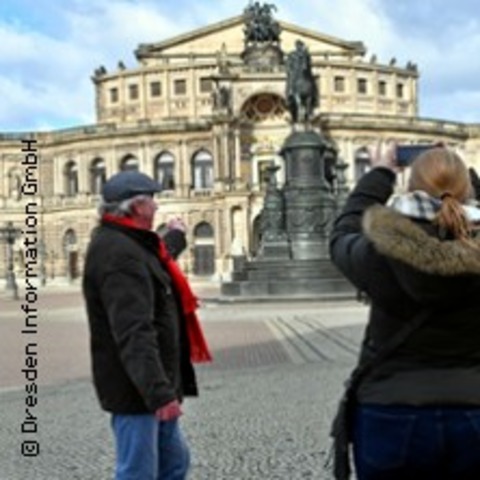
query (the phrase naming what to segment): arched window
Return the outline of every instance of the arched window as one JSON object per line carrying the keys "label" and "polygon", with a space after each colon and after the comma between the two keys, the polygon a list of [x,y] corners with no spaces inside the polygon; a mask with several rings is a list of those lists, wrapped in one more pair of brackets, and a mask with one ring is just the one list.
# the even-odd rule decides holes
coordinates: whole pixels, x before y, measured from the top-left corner
{"label": "arched window", "polygon": [[78,168],[77,164],[73,161],[69,161],[65,166],[64,170],[64,174],[65,192],[66,196],[75,196],[78,192]]}
{"label": "arched window", "polygon": [[358,181],[363,175],[369,171],[371,167],[370,160],[370,156],[368,151],[366,147],[361,147],[356,151],[354,161],[354,167],[355,181]]}
{"label": "arched window", "polygon": [[205,189],[209,189],[213,188],[213,158],[209,151],[204,150],[200,150],[193,156],[192,161],[192,172],[193,176],[192,180],[193,188],[196,190]]}
{"label": "arched window", "polygon": [[244,120],[256,122],[261,122],[271,120],[282,120],[286,111],[286,107],[284,99],[277,95],[266,93],[262,93],[253,96],[246,101],[242,108],[241,113]]}
{"label": "arched window", "polygon": [[103,186],[106,180],[106,169],[104,160],[100,158],[96,158],[98,159],[93,160],[90,166],[90,190],[92,194],[100,194]]}
{"label": "arched window", "polygon": [[79,276],[78,261],[78,249],[76,232],[72,229],[68,229],[65,233],[63,237],[63,245],[64,253],[66,261],[65,265],[66,267],[66,276],[71,280],[75,279]]}
{"label": "arched window", "polygon": [[122,159],[120,166],[121,171],[138,171],[139,169],[139,163],[138,159],[134,156],[129,154]]}
{"label": "arched window", "polygon": [[166,151],[159,154],[156,158],[154,164],[155,171],[154,172],[154,176],[157,181],[161,186],[163,190],[174,190],[175,186],[174,169],[175,158],[170,152]]}
{"label": "arched window", "polygon": [[213,228],[209,223],[205,222],[201,222],[195,227],[194,232],[194,236],[196,239],[200,239],[213,238],[214,232]]}
{"label": "arched window", "polygon": [[195,275],[204,276],[208,276],[215,273],[215,256],[214,233],[213,227],[208,222],[202,222],[197,224],[193,231],[194,239],[194,262],[193,271]]}

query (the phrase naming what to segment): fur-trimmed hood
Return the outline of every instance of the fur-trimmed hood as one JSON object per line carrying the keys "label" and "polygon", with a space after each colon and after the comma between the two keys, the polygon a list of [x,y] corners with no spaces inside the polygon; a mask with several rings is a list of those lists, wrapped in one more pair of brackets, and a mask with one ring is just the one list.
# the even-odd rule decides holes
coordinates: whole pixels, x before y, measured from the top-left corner
{"label": "fur-trimmed hood", "polygon": [[362,222],[364,234],[371,240],[378,252],[386,256],[403,262],[425,273],[434,275],[447,276],[474,274],[480,275],[480,238],[473,241],[478,245],[478,249],[457,240],[443,241],[429,234],[413,221],[390,208],[379,205],[371,206],[365,213]]}

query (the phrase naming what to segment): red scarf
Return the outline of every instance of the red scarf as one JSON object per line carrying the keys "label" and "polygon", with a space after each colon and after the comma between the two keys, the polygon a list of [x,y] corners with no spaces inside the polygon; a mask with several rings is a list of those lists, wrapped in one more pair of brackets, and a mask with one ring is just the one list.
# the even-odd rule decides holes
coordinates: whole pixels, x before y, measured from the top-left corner
{"label": "red scarf", "polygon": [[[212,356],[210,352],[199,321],[196,311],[198,307],[198,300],[192,291],[187,279],[175,261],[168,252],[165,244],[159,236],[158,241],[159,248],[158,252],[160,261],[170,275],[172,282],[174,288],[180,301],[183,315],[185,320],[190,349],[190,358],[192,362],[199,363],[212,361]],[[118,217],[104,213],[102,220],[109,223],[118,224],[130,228],[139,229],[131,218],[125,217]]]}

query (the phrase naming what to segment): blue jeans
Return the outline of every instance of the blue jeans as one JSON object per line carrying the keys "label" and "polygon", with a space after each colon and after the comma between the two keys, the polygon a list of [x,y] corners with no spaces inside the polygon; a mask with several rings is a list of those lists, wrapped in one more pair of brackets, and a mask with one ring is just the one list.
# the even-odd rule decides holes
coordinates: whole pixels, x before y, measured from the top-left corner
{"label": "blue jeans", "polygon": [[115,438],[116,452],[116,467],[115,480],[185,480],[190,463],[190,456],[188,447],[183,437],[177,420],[163,422],[157,420],[153,415],[147,414],[129,415],[113,414],[112,419],[112,426]]}
{"label": "blue jeans", "polygon": [[356,407],[353,424],[354,459],[358,480],[480,480],[480,408],[444,407],[420,407],[365,405]]}

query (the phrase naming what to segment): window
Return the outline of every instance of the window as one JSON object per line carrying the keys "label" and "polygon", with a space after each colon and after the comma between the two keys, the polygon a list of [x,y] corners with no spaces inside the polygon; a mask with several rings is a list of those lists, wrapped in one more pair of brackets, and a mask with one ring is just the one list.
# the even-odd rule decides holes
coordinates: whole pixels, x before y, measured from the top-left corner
{"label": "window", "polygon": [[132,155],[127,155],[122,161],[120,167],[122,172],[123,171],[138,171],[139,169],[139,162],[137,158]]}
{"label": "window", "polygon": [[90,168],[90,190],[92,194],[100,194],[103,186],[106,180],[106,172],[105,163],[103,159],[99,158],[92,161]]}
{"label": "window", "polygon": [[118,102],[119,99],[118,94],[118,88],[116,87],[110,89],[110,101],[111,103],[115,103]]}
{"label": "window", "polygon": [[161,82],[157,81],[155,81],[150,83],[150,96],[153,97],[160,97],[162,93],[161,88]]}
{"label": "window", "polygon": [[193,233],[194,237],[193,264],[193,274],[202,276],[203,275],[208,276],[215,273],[215,256],[214,233],[214,228],[208,223],[202,222],[195,226]]}
{"label": "window", "polygon": [[403,98],[404,96],[404,85],[402,83],[398,83],[396,87],[397,98]]}
{"label": "window", "polygon": [[258,162],[258,178],[259,186],[262,190],[266,190],[269,176],[268,171],[267,172],[268,167],[274,166],[274,161],[272,160],[264,160]]}
{"label": "window", "polygon": [[[242,115],[245,120],[256,122],[259,122],[271,119],[282,119],[285,113],[286,109],[285,101],[279,96],[271,94],[259,94],[253,96],[247,101],[242,109]],[[230,103],[230,95],[229,90],[225,87],[221,87],[221,91],[224,88],[227,94],[224,98],[221,98],[221,104],[224,105]]]}
{"label": "window", "polygon": [[370,160],[370,156],[366,147],[363,147],[358,149],[355,155],[354,164],[354,169],[355,181],[357,181],[366,173],[370,170],[371,166]]}
{"label": "window", "polygon": [[213,159],[211,155],[208,151],[201,150],[194,155],[192,161],[192,172],[193,176],[192,181],[194,190],[203,189],[209,189],[213,187]]}
{"label": "window", "polygon": [[132,100],[137,100],[139,97],[139,89],[137,84],[131,84],[133,85],[129,85],[129,98]]}
{"label": "window", "polygon": [[203,93],[208,93],[212,92],[213,88],[212,78],[200,78],[200,92]]}
{"label": "window", "polygon": [[174,81],[174,93],[177,95],[185,95],[186,93],[186,80],[182,79],[180,79]]}
{"label": "window", "polygon": [[174,166],[175,160],[173,155],[169,152],[162,152],[155,160],[155,169],[154,176],[156,180],[161,186],[163,190],[174,190],[175,186],[174,173]]}
{"label": "window", "polygon": [[357,80],[357,92],[360,94],[367,94],[367,80],[363,78],[361,78]]}
{"label": "window", "polygon": [[75,196],[78,192],[78,167],[74,161],[69,161],[65,166],[64,172],[65,192],[66,196],[71,196],[69,197]]}
{"label": "window", "polygon": [[379,81],[378,86],[378,94],[381,96],[386,96],[387,92],[387,86],[386,81]]}
{"label": "window", "polygon": [[345,77],[341,76],[335,76],[334,79],[334,91],[337,92],[344,92],[345,90]]}

